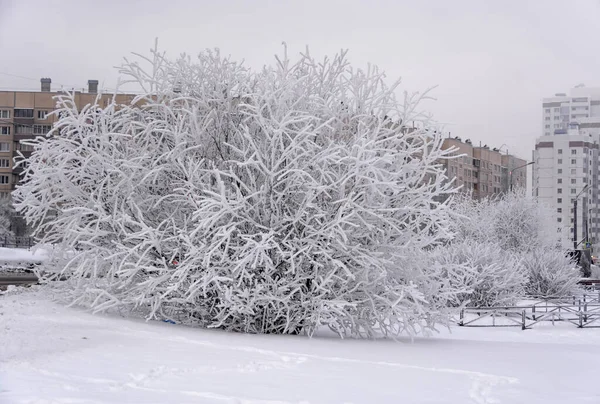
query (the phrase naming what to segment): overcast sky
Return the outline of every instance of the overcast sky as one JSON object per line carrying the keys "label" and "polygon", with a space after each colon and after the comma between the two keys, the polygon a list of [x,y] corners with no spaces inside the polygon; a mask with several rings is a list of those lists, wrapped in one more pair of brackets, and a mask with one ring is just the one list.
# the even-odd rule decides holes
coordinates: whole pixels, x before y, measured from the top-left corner
{"label": "overcast sky", "polygon": [[402,76],[404,90],[415,91],[438,85],[433,95],[438,99],[425,105],[451,134],[497,147],[506,143],[510,152],[530,160],[535,138],[541,134],[541,99],[583,83],[590,88],[600,86],[599,27],[600,1],[596,0],[497,0],[380,1],[372,0],[318,1],[138,0],[0,0],[0,89],[39,89],[39,77],[51,77],[55,88],[62,84],[68,87],[85,87],[88,79],[98,79],[104,88],[115,88],[118,75],[114,68],[131,52],[147,52],[158,36],[160,48],[174,57],[183,52],[196,54],[203,49],[218,47],[225,53],[256,67],[272,62],[274,53],[280,53],[282,40],[287,42],[290,52],[301,51],[307,44],[315,55],[333,54],[342,48],[350,50],[350,61],[359,67],[373,62],[387,72],[391,80]]}

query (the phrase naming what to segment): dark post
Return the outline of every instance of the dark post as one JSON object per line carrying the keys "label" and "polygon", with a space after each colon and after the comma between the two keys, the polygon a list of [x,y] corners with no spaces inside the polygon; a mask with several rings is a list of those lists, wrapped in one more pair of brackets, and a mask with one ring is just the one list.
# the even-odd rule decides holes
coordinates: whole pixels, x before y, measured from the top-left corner
{"label": "dark post", "polygon": [[573,236],[573,247],[575,251],[577,248],[577,198],[575,198],[574,203],[574,218],[573,231],[574,229]]}

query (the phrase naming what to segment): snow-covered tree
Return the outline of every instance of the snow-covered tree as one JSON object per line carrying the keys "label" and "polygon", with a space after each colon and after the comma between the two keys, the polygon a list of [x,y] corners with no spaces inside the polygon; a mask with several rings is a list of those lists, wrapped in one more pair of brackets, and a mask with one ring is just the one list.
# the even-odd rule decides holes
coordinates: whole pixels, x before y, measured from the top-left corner
{"label": "snow-covered tree", "polygon": [[489,307],[515,304],[519,299],[523,297],[527,280],[527,274],[519,256],[503,250],[497,243],[481,242],[471,240],[443,245],[432,251],[432,261],[452,272],[447,276],[451,283],[451,290],[463,287],[465,291],[458,296],[456,303],[479,307]]}
{"label": "snow-covered tree", "polygon": [[537,249],[524,256],[523,263],[528,275],[528,280],[525,288],[528,295],[535,297],[562,297],[571,295],[576,292],[578,288],[577,283],[580,275],[575,263],[562,251],[554,249]]}
{"label": "snow-covered tree", "polygon": [[552,215],[548,208],[532,198],[527,197],[524,190],[517,190],[498,197],[476,200],[463,196],[455,199],[453,210],[456,214],[455,228],[457,240],[473,240],[496,243],[504,250],[515,252],[525,252],[532,251],[538,248],[555,248],[555,227],[552,221]]}
{"label": "snow-covered tree", "polygon": [[58,96],[59,119],[50,138],[37,138],[26,172],[26,181],[15,192],[18,208],[45,242],[58,243],[77,254],[58,269],[72,278],[69,285],[77,302],[101,310],[116,307],[135,307],[146,312],[149,318],[170,318],[181,322],[238,331],[264,333],[310,333],[324,325],[343,335],[370,336],[376,333],[416,332],[448,320],[448,304],[462,288],[436,290],[442,268],[420,266],[413,257],[450,236],[448,206],[437,197],[455,192],[444,180],[443,167],[437,162],[447,156],[427,117],[417,109],[423,94],[406,94],[399,102],[395,96],[399,82],[387,87],[384,74],[376,68],[354,69],[348,64],[345,52],[317,63],[307,51],[294,62],[285,54],[270,67],[254,72],[214,51],[203,52],[195,61],[185,55],[173,62],[155,50],[149,58],[125,63],[120,71],[144,91],[127,105],[89,105],[78,111],[72,93]]}
{"label": "snow-covered tree", "polygon": [[[478,201],[466,196],[456,197],[453,203],[453,227],[456,237],[446,248],[450,257],[460,257],[465,244],[487,245],[492,250],[499,249],[508,256],[515,257],[519,260],[527,277],[519,287],[515,288],[514,293],[523,297],[525,293],[535,296],[564,296],[574,292],[579,277],[565,251],[558,248],[555,242],[555,227],[552,221],[552,212],[536,200],[526,196],[524,191],[516,191],[494,198],[490,198]],[[490,252],[486,257],[489,263],[504,267],[505,257]],[[498,276],[509,276],[508,283],[516,286],[513,282],[514,278],[509,272],[503,271]],[[459,253],[451,252],[455,247]]]}

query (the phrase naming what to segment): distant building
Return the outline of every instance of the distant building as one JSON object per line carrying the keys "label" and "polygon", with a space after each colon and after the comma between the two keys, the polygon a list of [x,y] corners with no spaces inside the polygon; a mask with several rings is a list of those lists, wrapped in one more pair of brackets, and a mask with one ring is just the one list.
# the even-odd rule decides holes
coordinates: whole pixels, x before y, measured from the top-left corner
{"label": "distant building", "polygon": [[[586,242],[591,243],[593,251],[597,251],[600,246],[600,201],[598,192],[600,128],[600,88],[588,88],[581,86],[571,90],[569,96],[563,93],[544,99],[542,105],[543,135],[537,138],[533,158],[535,162],[533,173],[533,195],[551,208],[554,214],[552,220],[556,221],[557,241],[563,248],[573,248],[575,241],[579,248],[584,248]],[[575,217],[574,206],[577,197],[577,217]],[[577,232],[575,235],[575,222],[577,222]]]}
{"label": "distant building", "polygon": [[526,188],[526,170],[523,166],[528,163],[524,160],[509,154],[503,154],[497,149],[490,149],[487,145],[481,146],[474,146],[469,138],[463,142],[461,138],[455,137],[449,137],[443,140],[442,149],[455,148],[454,157],[443,161],[447,177],[454,180],[455,184],[461,186],[462,191],[472,193],[473,198],[478,199],[496,196],[511,190],[511,183],[513,189]]}
{"label": "distant building", "polygon": [[[597,251],[600,246],[600,202],[598,189],[600,129],[600,88],[589,88],[578,86],[570,91],[569,95],[563,92],[542,100],[542,113],[543,135],[536,139],[536,145],[533,154],[534,164],[532,191],[534,196],[551,208],[554,214],[552,220],[556,220],[557,242],[564,248],[573,248],[574,239],[579,248],[584,248],[586,242],[591,243],[593,251]],[[577,216],[575,219],[574,202],[577,196]],[[577,222],[577,234],[575,234],[575,222]]]}
{"label": "distant building", "polygon": [[[47,116],[56,108],[56,103],[53,97],[60,93],[51,91],[51,78],[41,78],[41,91],[37,92],[27,91],[0,91],[0,198],[8,198],[11,191],[20,180],[20,176],[23,171],[21,167],[14,167],[13,159],[17,156],[19,151],[25,156],[31,155],[32,147],[21,144],[22,140],[32,139],[37,136],[47,134],[56,120],[56,116]],[[75,102],[79,109],[94,102],[97,96],[98,86],[98,80],[89,80],[87,92],[84,90],[75,92]],[[135,96],[130,94],[117,94],[117,103],[127,103]],[[111,94],[102,95],[100,102],[103,106],[107,105],[112,96]]]}

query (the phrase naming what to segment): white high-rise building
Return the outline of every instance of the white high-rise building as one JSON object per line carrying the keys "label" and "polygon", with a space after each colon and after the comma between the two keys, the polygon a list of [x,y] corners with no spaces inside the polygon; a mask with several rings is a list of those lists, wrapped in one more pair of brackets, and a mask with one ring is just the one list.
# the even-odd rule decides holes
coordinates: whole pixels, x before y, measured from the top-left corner
{"label": "white high-rise building", "polygon": [[[591,243],[594,252],[600,251],[600,202],[598,193],[600,128],[600,88],[588,88],[580,86],[571,90],[569,95],[559,94],[543,100],[542,111],[543,135],[536,139],[536,145],[533,154],[533,195],[553,209],[557,232],[556,239],[564,248],[573,248],[575,239],[579,248],[585,248],[586,241]],[[575,201],[577,197],[577,215],[575,216]],[[574,238],[574,227],[578,229]]]}

